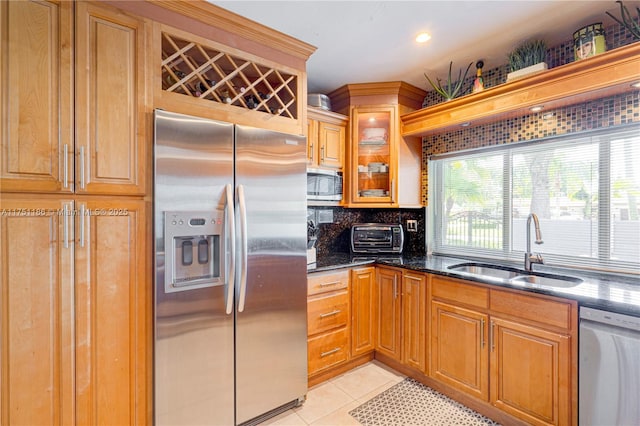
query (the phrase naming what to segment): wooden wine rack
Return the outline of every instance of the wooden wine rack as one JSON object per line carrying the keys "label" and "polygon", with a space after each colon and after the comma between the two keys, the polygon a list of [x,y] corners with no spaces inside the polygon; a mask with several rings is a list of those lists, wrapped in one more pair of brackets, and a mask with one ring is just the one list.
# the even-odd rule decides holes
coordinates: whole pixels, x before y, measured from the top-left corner
{"label": "wooden wine rack", "polygon": [[185,40],[162,31],[162,88],[166,91],[261,112],[280,116],[297,120],[297,98],[298,76],[200,44],[196,42]]}

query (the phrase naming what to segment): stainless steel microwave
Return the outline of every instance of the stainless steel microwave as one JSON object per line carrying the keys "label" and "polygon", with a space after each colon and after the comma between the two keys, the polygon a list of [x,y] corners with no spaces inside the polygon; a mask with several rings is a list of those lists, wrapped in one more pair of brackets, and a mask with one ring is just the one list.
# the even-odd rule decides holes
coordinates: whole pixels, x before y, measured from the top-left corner
{"label": "stainless steel microwave", "polygon": [[312,168],[307,168],[307,200],[318,201],[338,201],[342,200],[343,188],[343,177],[342,172],[335,170]]}

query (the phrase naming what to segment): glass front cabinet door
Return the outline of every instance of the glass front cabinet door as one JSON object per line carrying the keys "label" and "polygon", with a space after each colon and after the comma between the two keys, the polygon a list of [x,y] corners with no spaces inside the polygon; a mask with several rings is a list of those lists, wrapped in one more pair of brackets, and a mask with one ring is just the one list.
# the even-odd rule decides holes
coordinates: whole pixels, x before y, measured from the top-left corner
{"label": "glass front cabinet door", "polygon": [[398,144],[396,108],[394,106],[364,107],[353,106],[350,112],[352,120],[351,151],[351,203],[361,206],[392,206],[397,204],[396,195],[397,173],[396,169]]}

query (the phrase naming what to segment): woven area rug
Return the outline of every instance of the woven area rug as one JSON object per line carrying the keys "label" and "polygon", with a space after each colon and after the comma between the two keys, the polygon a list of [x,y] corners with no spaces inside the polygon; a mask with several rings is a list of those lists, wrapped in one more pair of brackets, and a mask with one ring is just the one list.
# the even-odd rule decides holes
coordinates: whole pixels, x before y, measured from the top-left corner
{"label": "woven area rug", "polygon": [[454,425],[499,425],[497,423],[411,378],[407,378],[348,413],[363,425],[396,426],[439,425],[445,426]]}

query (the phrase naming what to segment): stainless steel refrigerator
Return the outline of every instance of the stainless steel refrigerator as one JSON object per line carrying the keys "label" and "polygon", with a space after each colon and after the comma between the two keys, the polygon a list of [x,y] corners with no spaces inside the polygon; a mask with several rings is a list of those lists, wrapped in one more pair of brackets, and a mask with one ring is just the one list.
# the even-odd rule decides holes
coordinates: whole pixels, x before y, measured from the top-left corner
{"label": "stainless steel refrigerator", "polygon": [[214,425],[253,424],[302,402],[307,391],[306,303],[306,145],[305,138],[163,111],[155,110],[154,226],[155,250],[155,290],[154,395],[156,424],[195,425]]}

